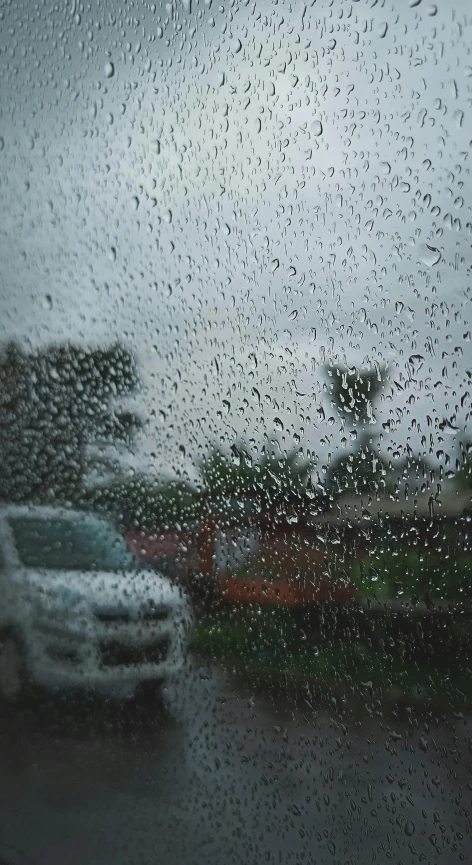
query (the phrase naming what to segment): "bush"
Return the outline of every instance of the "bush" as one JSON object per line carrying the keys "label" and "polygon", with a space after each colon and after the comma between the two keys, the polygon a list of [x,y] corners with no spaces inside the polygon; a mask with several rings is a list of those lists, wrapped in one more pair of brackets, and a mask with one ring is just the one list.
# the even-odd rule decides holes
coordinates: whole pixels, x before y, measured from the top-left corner
{"label": "bush", "polygon": [[468,601],[472,599],[472,556],[455,556],[451,554],[424,553],[420,550],[403,550],[382,552],[373,550],[367,559],[355,562],[350,569],[349,577],[356,587],[361,598],[369,598],[402,597],[423,599],[426,595],[433,600]]}

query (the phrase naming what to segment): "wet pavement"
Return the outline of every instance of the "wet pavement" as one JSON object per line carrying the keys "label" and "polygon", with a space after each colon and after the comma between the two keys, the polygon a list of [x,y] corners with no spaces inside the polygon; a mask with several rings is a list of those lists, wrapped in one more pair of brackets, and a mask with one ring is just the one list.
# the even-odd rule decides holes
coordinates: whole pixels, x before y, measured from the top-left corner
{"label": "wet pavement", "polygon": [[472,720],[451,713],[439,723],[424,716],[398,719],[370,716],[367,710],[361,718],[317,708],[308,697],[297,706],[280,695],[271,699],[235,685],[219,670],[203,668],[187,673],[168,693],[168,712],[142,702],[121,707],[50,700],[16,713],[3,707],[0,712],[0,863],[11,865],[134,865],[248,865],[264,863],[315,863],[321,865],[380,863],[457,863],[470,861],[472,803],[469,738]]}

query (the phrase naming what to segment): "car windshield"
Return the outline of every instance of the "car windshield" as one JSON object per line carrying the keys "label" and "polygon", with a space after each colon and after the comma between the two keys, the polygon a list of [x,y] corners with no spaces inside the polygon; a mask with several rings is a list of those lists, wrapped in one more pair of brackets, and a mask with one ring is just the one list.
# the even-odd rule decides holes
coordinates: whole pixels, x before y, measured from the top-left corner
{"label": "car windshield", "polygon": [[130,570],[136,566],[136,560],[126,547],[124,539],[106,522],[97,520],[53,518],[14,517],[9,520],[13,532],[20,561],[24,566],[56,570],[109,571]]}

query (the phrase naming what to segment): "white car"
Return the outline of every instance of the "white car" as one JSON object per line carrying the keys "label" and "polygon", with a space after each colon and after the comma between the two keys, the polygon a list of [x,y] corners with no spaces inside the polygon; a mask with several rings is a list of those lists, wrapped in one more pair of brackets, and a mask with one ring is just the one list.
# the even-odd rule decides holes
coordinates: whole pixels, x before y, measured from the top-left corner
{"label": "white car", "polygon": [[9,700],[18,700],[28,683],[52,689],[74,688],[91,689],[116,698],[130,697],[145,683],[162,683],[183,666],[191,612],[187,597],[169,579],[145,566],[129,552],[123,539],[108,522],[94,516],[65,509],[38,507],[4,507],[0,512],[0,695]]}

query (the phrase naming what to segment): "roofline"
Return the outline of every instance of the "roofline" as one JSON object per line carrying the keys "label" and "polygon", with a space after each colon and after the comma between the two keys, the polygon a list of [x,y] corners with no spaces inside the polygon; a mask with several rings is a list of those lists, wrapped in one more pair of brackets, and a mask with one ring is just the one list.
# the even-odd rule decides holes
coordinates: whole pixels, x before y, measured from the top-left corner
{"label": "roofline", "polygon": [[67,508],[63,506],[53,507],[55,506],[31,505],[18,505],[2,502],[0,502],[0,517],[11,516],[32,516],[37,515],[45,518],[56,517],[60,517],[63,519],[81,519],[88,518],[104,520],[103,516],[98,514],[77,509]]}

